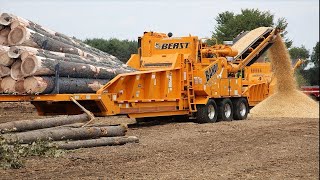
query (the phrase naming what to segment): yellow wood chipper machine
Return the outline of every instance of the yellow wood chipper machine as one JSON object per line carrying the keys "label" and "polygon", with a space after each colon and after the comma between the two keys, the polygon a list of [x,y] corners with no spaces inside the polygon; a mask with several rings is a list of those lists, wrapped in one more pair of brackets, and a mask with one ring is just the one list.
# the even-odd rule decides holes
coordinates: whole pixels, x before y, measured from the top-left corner
{"label": "yellow wood chipper machine", "polygon": [[36,108],[40,115],[76,114],[82,113],[82,109],[73,102],[76,101],[96,116],[127,115],[131,118],[147,118],[166,116],[173,116],[178,117],[185,116],[194,117],[199,123],[212,122],[219,120],[240,120],[246,118],[250,108],[263,100],[269,95],[272,78],[270,63],[255,63],[261,54],[271,46],[278,30],[270,27],[262,27],[249,32],[232,45],[227,43],[209,45],[207,39],[201,39],[196,36],[174,37],[170,34],[151,32],[145,32],[138,40],[139,47],[137,54],[133,54],[127,63],[127,65],[137,70],[136,72],[120,74],[106,84],[94,94],[52,94],[30,95],[0,95],[0,101],[30,101]]}

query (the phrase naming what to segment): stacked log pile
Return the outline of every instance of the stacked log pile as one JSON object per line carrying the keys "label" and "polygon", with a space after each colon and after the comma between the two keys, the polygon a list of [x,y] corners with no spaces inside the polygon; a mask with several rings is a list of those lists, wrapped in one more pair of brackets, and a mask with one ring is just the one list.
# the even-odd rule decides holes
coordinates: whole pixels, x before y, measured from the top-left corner
{"label": "stacked log pile", "polygon": [[0,93],[15,94],[38,94],[57,93],[56,87],[59,87],[58,93],[90,93],[98,90],[111,79],[120,74],[134,71],[115,57],[111,55],[89,46],[76,39],[43,27],[33,22],[11,14],[3,13],[0,16]]}
{"label": "stacked log pile", "polygon": [[135,143],[139,141],[137,137],[133,136],[125,136],[128,127],[123,125],[111,126],[95,126],[93,125],[85,127],[81,126],[91,118],[86,114],[81,114],[79,115],[55,117],[45,119],[14,121],[0,124],[0,136],[9,144],[19,143],[24,144],[29,144],[38,141],[52,141],[49,146],[52,146],[63,149],[72,149],[94,147],[98,146],[119,145],[130,143]]}

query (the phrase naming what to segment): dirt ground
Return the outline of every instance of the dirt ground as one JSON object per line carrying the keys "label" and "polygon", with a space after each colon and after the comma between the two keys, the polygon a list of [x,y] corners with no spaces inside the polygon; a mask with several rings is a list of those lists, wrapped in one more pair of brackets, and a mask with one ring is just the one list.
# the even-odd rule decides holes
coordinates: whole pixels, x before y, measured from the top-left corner
{"label": "dirt ground", "polygon": [[[55,158],[32,157],[26,159],[26,167],[16,170],[0,170],[0,179],[319,179],[319,119],[296,119],[290,118],[256,119],[249,118],[248,120],[227,122],[220,122],[212,124],[198,124],[191,122],[154,122],[141,125],[130,125],[127,134],[139,137],[140,143],[121,146],[100,147],[70,151],[61,157]],[[6,103],[0,105],[0,123],[20,119],[31,119],[37,117],[31,105],[25,104],[19,104]],[[116,123],[135,123],[135,120],[122,117],[110,117],[100,119],[99,122]]]}

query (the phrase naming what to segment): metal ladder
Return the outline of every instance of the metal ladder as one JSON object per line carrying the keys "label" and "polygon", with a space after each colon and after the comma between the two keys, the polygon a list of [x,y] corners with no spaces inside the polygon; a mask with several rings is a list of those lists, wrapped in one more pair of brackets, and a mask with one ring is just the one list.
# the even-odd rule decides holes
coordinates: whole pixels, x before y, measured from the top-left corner
{"label": "metal ladder", "polygon": [[189,109],[190,112],[196,112],[197,110],[195,102],[194,84],[193,67],[192,61],[191,61],[188,59],[185,60],[186,66],[187,84],[186,83],[187,89],[187,93]]}

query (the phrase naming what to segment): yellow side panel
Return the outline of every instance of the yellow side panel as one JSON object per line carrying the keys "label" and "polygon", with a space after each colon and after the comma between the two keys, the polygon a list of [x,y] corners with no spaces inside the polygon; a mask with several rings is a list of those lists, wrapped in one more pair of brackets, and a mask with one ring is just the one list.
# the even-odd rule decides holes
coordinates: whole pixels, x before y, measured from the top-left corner
{"label": "yellow side panel", "polygon": [[228,96],[230,95],[229,90],[229,79],[221,79],[220,82],[220,95],[223,96]]}
{"label": "yellow side panel", "polygon": [[131,67],[137,69],[141,68],[140,67],[140,58],[138,54],[132,54],[130,59],[128,60],[126,64]]}
{"label": "yellow side panel", "polygon": [[230,79],[230,96],[241,96],[241,89],[242,85],[241,82],[241,78],[234,78]]}
{"label": "yellow side panel", "polygon": [[252,106],[253,106],[264,100],[264,99],[268,97],[268,85],[266,83],[262,83],[260,84],[252,85],[248,87],[248,90],[246,94],[248,97],[249,105]]}
{"label": "yellow side panel", "polygon": [[116,94],[115,100],[120,101],[146,100],[163,99],[181,99],[181,88],[180,84],[181,82],[181,78],[180,69],[174,69],[172,70],[163,70],[145,71],[137,72],[129,74],[124,74],[117,78],[114,82],[107,85],[103,90],[104,92]]}

